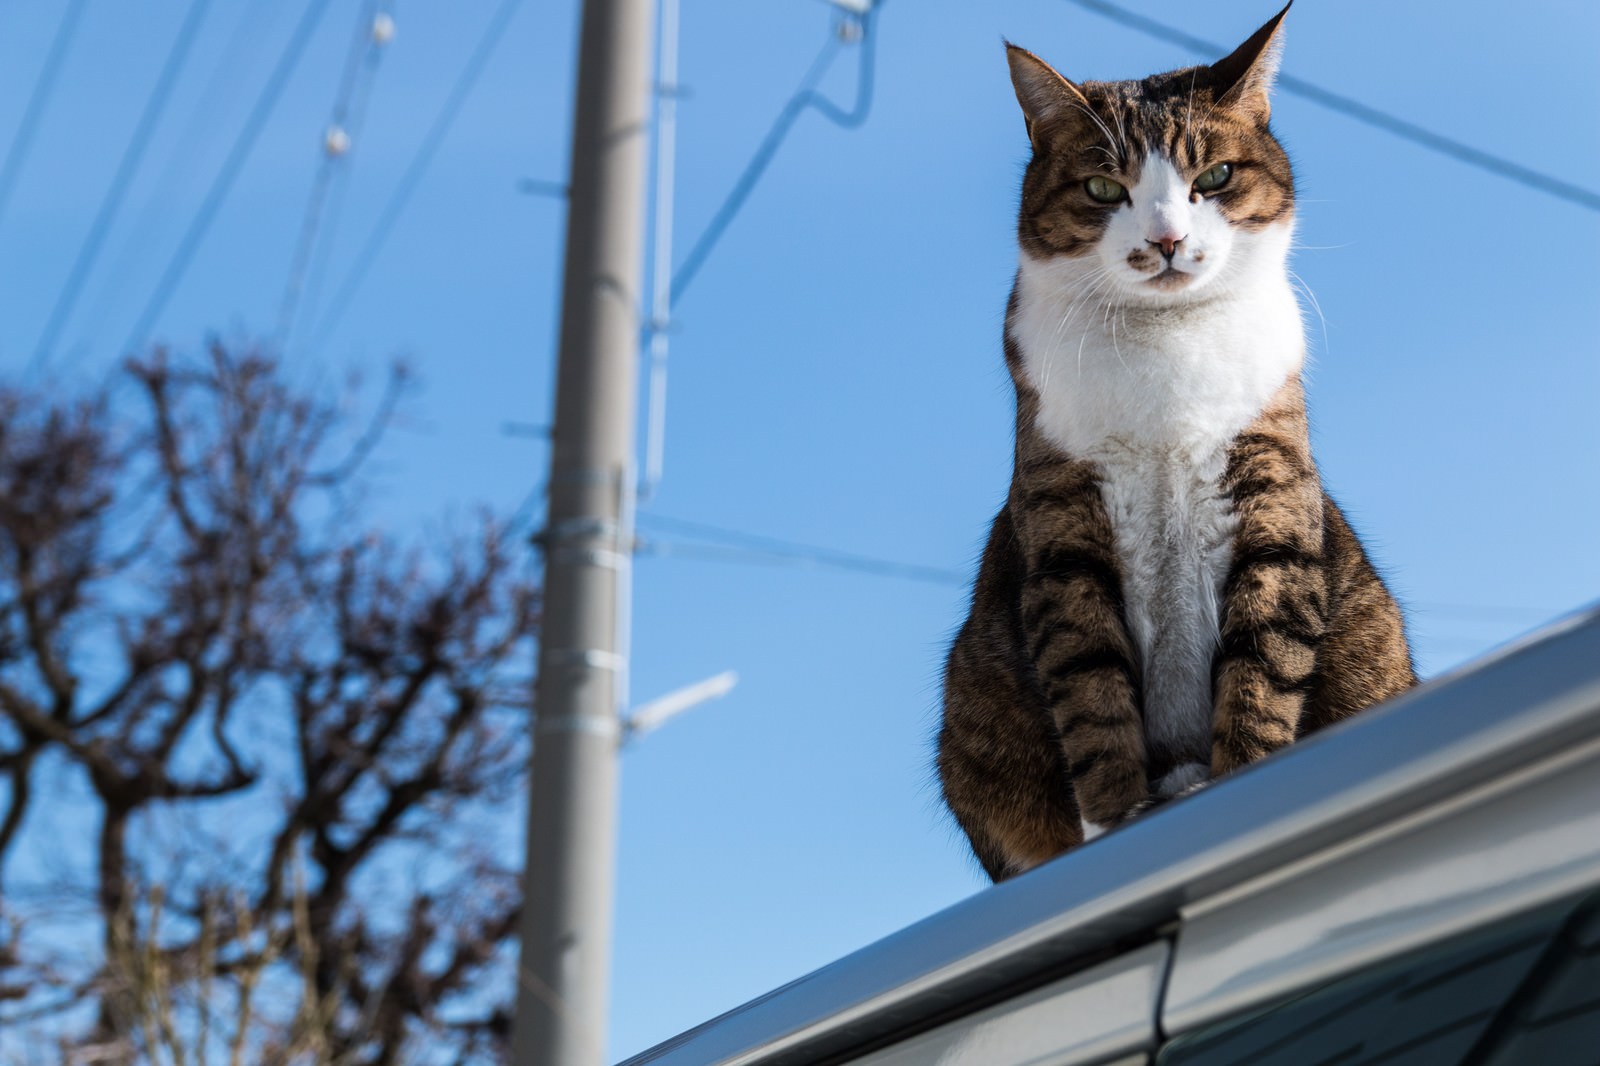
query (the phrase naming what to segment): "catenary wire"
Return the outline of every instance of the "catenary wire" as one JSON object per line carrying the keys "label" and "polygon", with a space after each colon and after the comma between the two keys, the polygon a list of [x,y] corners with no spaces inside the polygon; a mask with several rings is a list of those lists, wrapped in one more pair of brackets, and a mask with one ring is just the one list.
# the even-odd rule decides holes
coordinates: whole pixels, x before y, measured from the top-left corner
{"label": "catenary wire", "polygon": [[814,566],[861,575],[902,579],[948,587],[960,587],[968,582],[961,574],[907,564],[896,564],[889,561],[819,557],[811,554],[727,545],[685,543],[647,537],[637,540],[636,549],[640,555],[677,559],[740,563],[771,567],[801,567]]}
{"label": "catenary wire", "polygon": [[672,276],[670,303],[675,305],[703,267],[711,253],[737,215],[802,113],[813,108],[834,124],[846,129],[859,128],[869,116],[873,98],[875,57],[873,26],[881,0],[852,22],[860,29],[860,54],[856,103],[848,110],[844,110],[816,89],[836,57],[841,40],[839,30],[851,22],[837,23],[792,95],[786,102],[736,182]]}
{"label": "catenary wire", "polygon": [[[331,189],[321,229],[325,235],[317,243],[308,272],[301,304],[303,310],[297,317],[297,321],[314,322],[321,306],[328,269],[352,179],[353,164],[344,167]],[[350,108],[349,131],[353,142],[361,136],[376,74],[375,69],[373,74],[360,82]],[[375,65],[380,59],[375,54],[372,61]]]}
{"label": "catenary wire", "polygon": [[427,132],[361,249],[337,289],[315,330],[313,344],[320,346],[332,333],[403,212],[441,144],[456,120],[461,109],[505,34],[507,24],[520,6],[522,0],[504,0],[492,16],[461,74]]}
{"label": "catenary wire", "polygon": [[[322,149],[322,155],[307,201],[285,284],[272,346],[274,350],[284,351],[291,335],[334,181],[339,174],[347,170],[348,149],[337,150],[325,140]],[[379,0],[364,0],[357,11],[357,25],[340,79],[325,136],[332,136],[335,130],[349,137],[351,147],[359,133],[351,119],[358,117],[353,111],[361,85],[375,76],[378,58],[383,52],[382,42],[375,39],[376,21],[386,11]]]}
{"label": "catenary wire", "polygon": [[[697,521],[641,512],[639,518],[640,524],[714,543],[698,544],[649,538],[639,545],[640,554],[772,566],[813,565],[865,575],[898,578],[947,587],[966,587],[973,575],[957,570],[903,562],[847,552],[822,546],[740,531]],[[1409,601],[1404,605],[1411,614],[1528,624],[1559,616],[1562,612],[1540,607],[1439,601]]]}
{"label": "catenary wire", "polygon": [[72,0],[63,15],[29,97],[27,104],[0,170],[0,218],[4,215],[7,203],[30,150],[33,139],[71,45],[85,5],[85,0]]}
{"label": "catenary wire", "polygon": [[72,312],[142,161],[145,153],[170,99],[171,93],[182,72],[211,0],[193,0],[184,18],[95,216],[54,305],[27,368],[30,375],[48,362],[68,318]]}
{"label": "catenary wire", "polygon": [[172,295],[231,188],[328,6],[328,0],[309,0],[254,105],[200,206],[123,346],[124,353],[133,353],[144,344],[152,327]]}
{"label": "catenary wire", "polygon": [[[1318,105],[1394,135],[1462,163],[1591,210],[1600,212],[1600,193],[1560,179],[1445,136],[1411,122],[1292,75],[1280,74],[1275,84],[1284,91],[1308,99]],[[1066,0],[1071,3],[1145,35],[1174,44],[1206,57],[1225,54],[1227,49],[1162,22],[1134,12],[1106,0]]]}
{"label": "catenary wire", "polygon": [[896,577],[949,586],[963,586],[969,581],[968,575],[957,571],[884,559],[762,535],[742,532],[704,523],[651,513],[641,513],[638,517],[641,525],[718,542],[713,546],[673,544],[647,540],[641,547],[648,553],[725,558],[758,562],[823,565],[830,568],[889,577]]}

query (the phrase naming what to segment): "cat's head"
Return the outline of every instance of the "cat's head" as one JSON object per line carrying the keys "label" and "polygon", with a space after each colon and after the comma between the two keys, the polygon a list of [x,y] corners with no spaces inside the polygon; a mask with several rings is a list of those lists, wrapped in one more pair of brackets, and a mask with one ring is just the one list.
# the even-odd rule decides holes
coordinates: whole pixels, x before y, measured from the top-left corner
{"label": "cat's head", "polygon": [[1293,220],[1293,178],[1287,155],[1269,129],[1269,93],[1278,64],[1285,8],[1230,55],[1214,64],[1159,74],[1137,81],[1073,83],[1027,50],[1007,44],[1011,74],[1034,150],[1024,180],[1018,230],[1022,251],[1034,261],[1053,260],[1118,302],[1175,303],[1222,291],[1260,269],[1281,269]]}

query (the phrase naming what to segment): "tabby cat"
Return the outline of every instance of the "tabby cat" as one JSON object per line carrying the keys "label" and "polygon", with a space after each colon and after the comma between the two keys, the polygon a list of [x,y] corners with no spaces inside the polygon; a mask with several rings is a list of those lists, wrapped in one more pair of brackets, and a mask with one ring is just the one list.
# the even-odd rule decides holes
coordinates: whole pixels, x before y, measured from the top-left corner
{"label": "tabby cat", "polygon": [[984,549],[967,619],[948,654],[938,764],[944,795],[986,871],[997,880],[1022,872],[1162,801],[1202,785],[1417,683],[1400,611],[1338,507],[1324,492],[1310,449],[1301,376],[1305,348],[1301,315],[1286,265],[1294,219],[1294,186],[1288,157],[1269,129],[1269,92],[1278,62],[1285,9],[1220,62],[1131,81],[1071,83],[1030,52],[1008,44],[1010,71],[1032,146],[1018,214],[1019,266],[1008,309],[1004,348],[1016,392],[1016,439],[1012,485]]}

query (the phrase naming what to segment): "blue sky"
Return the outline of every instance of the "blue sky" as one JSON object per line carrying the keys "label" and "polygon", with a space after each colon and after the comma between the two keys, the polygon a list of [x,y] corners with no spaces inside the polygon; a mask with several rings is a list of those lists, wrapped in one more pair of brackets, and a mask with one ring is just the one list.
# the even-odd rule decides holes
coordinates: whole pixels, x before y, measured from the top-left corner
{"label": "blue sky", "polygon": [[[1194,57],[1056,0],[893,0],[878,17],[879,78],[873,114],[855,133],[806,115],[680,307],[673,344],[666,478],[640,524],[662,553],[685,539],[656,514],[952,571],[968,570],[1008,479],[1011,396],[998,345],[1015,253],[1011,223],[1026,144],[999,44],[1003,36],[1037,51],[1073,78],[1123,78],[1188,64]],[[961,587],[799,566],[760,566],[685,552],[641,557],[636,578],[634,693],[642,700],[731,667],[742,679],[733,694],[684,717],[624,755],[611,1055],[621,1058],[978,890],[984,884],[938,804],[928,771],[942,649],[964,612]],[[1446,159],[1290,96],[1279,96],[1273,119],[1301,180],[1298,273],[1312,291],[1310,399],[1322,472],[1408,605],[1421,669],[1433,676],[1598,594],[1595,268],[1600,216]],[[407,355],[426,387],[375,463],[374,521],[396,530],[423,529],[484,502],[511,509],[544,477],[542,444],[501,432],[503,422],[545,422],[550,410],[562,217],[559,201],[517,193],[519,179],[564,180],[578,3],[524,3],[349,311],[323,343],[290,348],[292,371],[315,383]],[[1592,75],[1600,8],[1584,0],[1396,5],[1375,0],[1300,0],[1289,19],[1284,71],[1591,189],[1600,186],[1599,88]],[[91,3],[0,222],[0,364],[12,375],[26,364],[187,4],[153,0],[142,4]],[[109,368],[292,28],[302,5],[216,0],[147,159],[42,382],[81,385]],[[178,346],[272,330],[358,1],[335,0],[154,334]],[[677,220],[680,253],[704,225],[828,32],[830,14],[818,0],[684,0]],[[328,260],[333,291],[498,3],[398,4],[398,33],[377,75]],[[0,148],[10,144],[65,0],[0,9]],[[1231,47],[1276,10],[1256,0],[1145,0],[1137,9]],[[825,84],[838,100],[853,94],[854,52],[846,49]]]}

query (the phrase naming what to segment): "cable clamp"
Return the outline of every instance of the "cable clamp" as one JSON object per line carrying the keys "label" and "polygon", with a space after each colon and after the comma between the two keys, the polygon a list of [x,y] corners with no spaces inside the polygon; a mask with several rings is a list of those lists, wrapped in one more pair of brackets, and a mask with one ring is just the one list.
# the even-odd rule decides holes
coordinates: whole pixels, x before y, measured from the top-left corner
{"label": "cable clamp", "polygon": [[599,649],[559,649],[551,648],[544,652],[545,659],[554,665],[620,672],[626,669],[627,662],[624,656],[615,652]]}
{"label": "cable clamp", "polygon": [[620,572],[628,564],[627,556],[620,552],[612,550],[569,547],[562,547],[551,550],[550,554],[553,559],[569,565],[585,565]]}
{"label": "cable clamp", "polygon": [[547,527],[534,536],[534,543],[542,547],[548,547],[570,541],[592,538],[608,539],[614,542],[620,537],[620,525],[614,520],[590,517],[578,517],[561,520]]}
{"label": "cable clamp", "polygon": [[609,740],[619,739],[622,732],[621,723],[614,717],[587,715],[577,715],[547,716],[537,715],[535,725],[535,735],[543,735],[581,733],[597,736]]}

